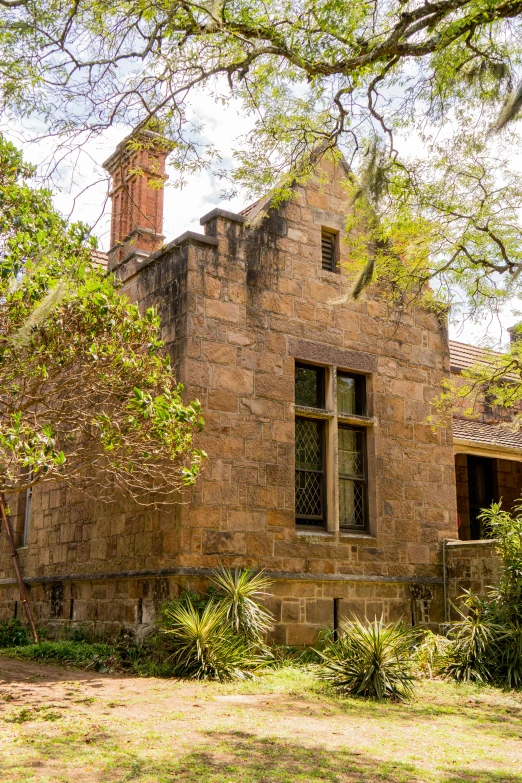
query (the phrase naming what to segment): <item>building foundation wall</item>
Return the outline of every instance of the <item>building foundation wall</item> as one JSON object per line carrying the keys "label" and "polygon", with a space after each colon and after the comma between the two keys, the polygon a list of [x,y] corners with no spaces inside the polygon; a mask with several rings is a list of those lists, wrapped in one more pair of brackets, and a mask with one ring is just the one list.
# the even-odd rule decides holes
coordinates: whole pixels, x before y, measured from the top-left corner
{"label": "building foundation wall", "polygon": [[[443,601],[442,580],[424,581],[382,581],[377,578],[350,580],[276,578],[271,581],[270,596],[264,601],[274,618],[273,642],[279,644],[298,645],[313,644],[321,631],[334,627],[334,599],[338,599],[340,621],[354,617],[381,618],[386,622],[402,619],[406,625],[417,624],[437,630],[443,619]],[[184,591],[204,594],[209,584],[208,575],[182,574],[154,577],[66,581],[32,582],[29,586],[29,596],[38,625],[45,627],[50,637],[60,637],[73,627],[82,627],[98,638],[110,639],[128,631],[139,640],[155,629],[161,605],[167,600],[177,598]],[[24,619],[17,584],[0,585],[0,619],[6,620],[14,616]]]}

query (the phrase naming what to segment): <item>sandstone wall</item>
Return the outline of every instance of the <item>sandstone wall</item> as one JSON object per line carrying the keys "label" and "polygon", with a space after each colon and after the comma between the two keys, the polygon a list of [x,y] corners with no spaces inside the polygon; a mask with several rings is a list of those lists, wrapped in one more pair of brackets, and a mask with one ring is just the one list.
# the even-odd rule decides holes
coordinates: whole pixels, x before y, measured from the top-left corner
{"label": "sandstone wall", "polygon": [[[184,235],[179,242],[132,266],[118,269],[130,297],[144,306],[159,306],[164,338],[188,397],[198,397],[203,403],[206,426],[200,444],[209,454],[208,464],[194,491],[168,513],[134,507],[122,497],[106,508],[86,499],[80,488],[74,491],[45,487],[35,490],[29,547],[20,554],[25,575],[60,582],[62,577],[97,574],[96,580],[76,581],[78,591],[91,590],[91,598],[74,598],[78,621],[107,601],[116,622],[135,623],[137,600],[150,600],[133,594],[141,583],[136,573],[145,570],[152,581],[166,569],[211,569],[221,565],[267,568],[282,586],[279,639],[296,640],[325,625],[333,597],[343,597],[343,610],[411,617],[411,586],[442,584],[440,545],[443,538],[456,536],[455,473],[451,429],[433,431],[425,424],[431,402],[450,366],[445,331],[434,315],[424,311],[392,313],[378,297],[350,300],[349,258],[341,242],[342,275],[321,270],[321,226],[341,230],[349,205],[343,185],[345,169],[333,166],[326,172],[328,186],[300,188],[296,199],[252,228],[243,219],[219,211],[205,220],[206,236]],[[328,531],[296,531],[294,516],[294,365],[296,360],[327,364],[366,374],[369,412],[373,419],[368,438],[370,525],[365,533],[340,532],[332,519]],[[43,617],[49,617],[51,604],[44,585],[33,587]],[[10,579],[10,560],[2,540],[0,564],[4,579]],[[13,611],[13,588],[7,585],[4,614]],[[440,600],[436,598],[430,610],[434,618],[440,615]],[[23,514],[14,519],[19,528]]]}
{"label": "sandstone wall", "polygon": [[[485,596],[490,588],[498,581],[501,565],[501,561],[496,552],[494,542],[489,540],[481,541],[449,541],[446,546],[447,586],[448,602],[457,603],[465,588],[479,595]],[[453,607],[449,607],[449,615],[451,620],[458,619],[458,614]]]}

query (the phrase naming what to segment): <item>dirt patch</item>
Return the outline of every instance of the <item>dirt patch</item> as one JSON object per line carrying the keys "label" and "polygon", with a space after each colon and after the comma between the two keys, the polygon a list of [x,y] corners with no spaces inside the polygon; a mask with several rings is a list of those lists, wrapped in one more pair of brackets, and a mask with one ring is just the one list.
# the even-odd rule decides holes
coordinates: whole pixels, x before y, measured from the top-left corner
{"label": "dirt patch", "polygon": [[522,697],[464,686],[460,689],[445,683],[421,684],[417,699],[408,705],[381,705],[348,699],[335,699],[320,690],[312,675],[301,670],[276,672],[255,682],[231,686],[100,674],[0,658],[0,782],[14,783],[202,783],[378,783],[522,783]]}

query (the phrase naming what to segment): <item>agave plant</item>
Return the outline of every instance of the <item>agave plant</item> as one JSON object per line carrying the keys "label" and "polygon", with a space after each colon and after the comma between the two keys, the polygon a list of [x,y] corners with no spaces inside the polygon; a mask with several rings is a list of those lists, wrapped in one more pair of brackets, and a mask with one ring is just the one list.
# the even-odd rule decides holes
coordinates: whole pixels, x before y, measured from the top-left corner
{"label": "agave plant", "polygon": [[227,618],[227,611],[225,606],[210,600],[203,608],[198,609],[189,598],[183,602],[171,603],[164,608],[162,630],[174,675],[196,679],[209,679],[223,681],[242,679],[251,676],[251,672],[264,662],[257,654],[254,645],[235,632]]}
{"label": "agave plant", "polygon": [[386,698],[403,699],[410,696],[413,691],[412,651],[418,635],[414,629],[407,628],[400,622],[384,625],[382,617],[373,621],[354,619],[346,623],[337,641],[327,637],[323,650],[317,650],[322,659],[319,670],[319,676],[333,685],[339,692],[382,700]]}
{"label": "agave plant", "polygon": [[273,629],[273,619],[271,613],[262,606],[260,599],[269,595],[267,591],[271,582],[264,576],[262,572],[258,573],[245,569],[232,571],[227,568],[223,568],[219,571],[215,571],[212,578],[220,605],[224,607],[227,619],[236,633],[241,634],[244,638],[262,645],[264,636]]}

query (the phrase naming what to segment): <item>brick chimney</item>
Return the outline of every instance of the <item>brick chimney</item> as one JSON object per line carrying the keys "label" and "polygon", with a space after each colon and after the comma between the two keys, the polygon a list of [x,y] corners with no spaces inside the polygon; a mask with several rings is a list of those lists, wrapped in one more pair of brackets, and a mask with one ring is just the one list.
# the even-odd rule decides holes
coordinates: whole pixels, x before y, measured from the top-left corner
{"label": "brick chimney", "polygon": [[129,136],[120,143],[113,154],[103,165],[110,175],[112,180],[110,195],[112,201],[111,236],[108,264],[109,271],[119,264],[132,258],[146,258],[163,244],[163,205],[164,183],[167,178],[165,171],[165,161],[170,148],[167,141],[157,134],[146,130]]}

